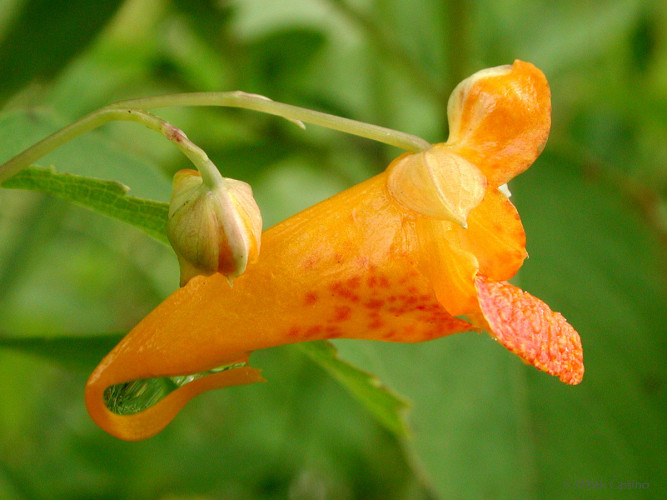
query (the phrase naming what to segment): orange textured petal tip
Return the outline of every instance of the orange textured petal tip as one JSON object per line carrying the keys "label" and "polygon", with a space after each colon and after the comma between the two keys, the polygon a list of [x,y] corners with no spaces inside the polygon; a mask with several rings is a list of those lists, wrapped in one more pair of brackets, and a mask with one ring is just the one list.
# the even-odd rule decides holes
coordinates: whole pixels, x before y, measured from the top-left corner
{"label": "orange textured petal tip", "polygon": [[513,65],[501,66],[480,71],[460,83],[453,92],[448,103],[448,115],[450,126],[450,136],[447,142],[453,150],[480,168],[492,187],[500,186],[527,169],[541,153],[547,140],[551,123],[551,111],[550,90],[544,74],[532,64],[516,60]]}
{"label": "orange textured petal tip", "polygon": [[584,372],[582,344],[579,335],[561,314],[552,311],[546,304],[535,297],[505,282],[494,282],[479,274],[475,280],[481,312],[492,335],[509,350],[540,370],[559,377],[561,381],[573,385],[581,382]]}

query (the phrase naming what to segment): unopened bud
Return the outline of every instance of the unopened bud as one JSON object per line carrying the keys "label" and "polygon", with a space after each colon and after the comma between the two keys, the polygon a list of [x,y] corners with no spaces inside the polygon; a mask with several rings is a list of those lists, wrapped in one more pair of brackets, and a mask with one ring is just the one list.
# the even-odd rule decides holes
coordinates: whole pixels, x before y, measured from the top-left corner
{"label": "unopened bud", "polygon": [[260,211],[252,195],[252,190],[248,184],[234,179],[224,179],[224,182],[212,187],[204,184],[200,174],[194,170],[181,170],[174,175],[167,227],[167,233],[169,240],[177,255],[180,267],[180,282],[182,287],[195,275],[208,275],[219,272],[231,279],[243,273],[248,265],[256,260],[259,253],[262,223]]}

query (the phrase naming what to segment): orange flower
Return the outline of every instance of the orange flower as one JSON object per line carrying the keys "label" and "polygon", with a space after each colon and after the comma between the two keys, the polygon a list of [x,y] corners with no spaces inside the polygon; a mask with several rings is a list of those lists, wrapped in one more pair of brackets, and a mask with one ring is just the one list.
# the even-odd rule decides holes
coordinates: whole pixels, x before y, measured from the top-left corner
{"label": "orange flower", "polygon": [[[91,376],[86,387],[86,404],[93,419],[110,434],[129,440],[145,439],[162,430],[188,400],[200,392],[220,387],[263,381],[258,371],[246,364],[249,354],[258,349],[318,339],[351,338],[404,342],[421,342],[464,331],[485,330],[523,360],[574,385],[584,376],[580,337],[561,315],[551,311],[545,303],[507,283],[526,258],[524,231],[515,208],[499,187],[534,162],[546,142],[550,125],[550,92],[543,74],[532,65],[518,61],[512,65],[481,71],[458,85],[449,102],[450,140],[424,152],[402,155],[389,165],[386,171],[264,231],[261,257],[230,287],[224,275],[198,276],[175,292],[144,319],[108,354]],[[132,381],[195,374],[201,374],[143,411],[127,415],[110,410],[104,400],[110,398],[109,388]]]}

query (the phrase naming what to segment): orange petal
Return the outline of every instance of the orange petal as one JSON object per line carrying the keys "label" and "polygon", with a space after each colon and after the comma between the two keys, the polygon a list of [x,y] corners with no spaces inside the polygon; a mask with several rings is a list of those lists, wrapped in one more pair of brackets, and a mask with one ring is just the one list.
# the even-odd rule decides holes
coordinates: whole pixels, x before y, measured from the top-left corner
{"label": "orange petal", "polygon": [[416,223],[420,245],[420,256],[424,274],[431,277],[433,286],[438,300],[447,311],[454,316],[466,314],[477,309],[477,293],[473,283],[480,266],[473,252],[462,248],[462,236],[468,231],[450,222],[437,220],[432,218],[420,217]]}
{"label": "orange petal", "polygon": [[546,304],[535,297],[505,282],[494,282],[479,274],[475,280],[481,312],[491,334],[509,350],[537,368],[550,374],[558,376],[561,381],[570,384],[577,384],[581,382],[584,372],[582,347],[579,335],[561,314],[552,311]]}
{"label": "orange petal", "polygon": [[130,415],[119,415],[109,410],[104,402],[104,391],[108,387],[116,384],[119,373],[111,370],[96,370],[86,385],[85,398],[87,409],[94,421],[102,428],[110,434],[120,439],[131,441],[143,440],[153,436],[165,428],[173,418],[188,401],[200,393],[210,390],[224,387],[248,384],[265,381],[257,369],[247,366],[232,369],[206,376],[193,381],[172,392],[149,408],[141,412]]}
{"label": "orange petal", "polygon": [[496,280],[503,280],[511,278],[521,266],[527,254],[525,250],[525,233],[518,214],[512,203],[496,189],[488,189],[484,199],[469,215],[467,228],[463,228],[450,222],[424,217],[417,218],[416,225],[421,251],[420,257],[424,274],[431,277],[436,295],[439,301],[449,313],[456,316],[468,314],[478,308],[477,291],[474,285],[474,278],[479,272]]}
{"label": "orange petal", "polygon": [[483,70],[460,83],[451,95],[448,107],[450,134],[448,142],[456,152],[480,168],[491,186],[498,187],[528,168],[540,154],[548,137],[551,120],[550,90],[546,79],[542,72],[530,63],[515,61],[513,65]]}
{"label": "orange petal", "polygon": [[[242,359],[254,350],[295,342],[339,337],[408,342],[422,341],[472,329],[472,325],[447,313],[436,299],[429,277],[423,274],[415,255],[416,238],[413,220],[391,200],[386,188],[387,174],[381,174],[290,218],[265,232],[262,239],[262,257],[230,286],[226,278],[219,274],[195,277],[184,287],[176,291],[139,323],[101,363],[90,378],[89,408],[99,409],[91,414],[98,424],[110,432],[120,433],[118,426],[132,427],[131,422],[139,419],[146,438],[173,417],[177,405],[161,407],[159,402],[147,418],[144,412],[111,421],[101,408],[104,386],[150,378],[198,373]],[[178,409],[192,396],[188,384],[167,396],[178,400]],[[257,381],[257,374],[249,373],[251,381]]]}
{"label": "orange petal", "polygon": [[468,229],[460,231],[462,248],[474,254],[478,261],[480,273],[496,281],[507,280],[514,276],[527,256],[525,248],[526,236],[517,210],[504,194],[495,189],[488,189],[483,201],[470,214],[468,220]]}

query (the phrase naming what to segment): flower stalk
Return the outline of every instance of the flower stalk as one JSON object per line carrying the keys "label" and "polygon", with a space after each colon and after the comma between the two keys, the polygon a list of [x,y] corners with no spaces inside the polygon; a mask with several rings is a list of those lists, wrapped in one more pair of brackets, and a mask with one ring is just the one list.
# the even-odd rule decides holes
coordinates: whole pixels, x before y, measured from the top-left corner
{"label": "flower stalk", "polygon": [[217,182],[216,177],[210,169],[210,161],[203,151],[192,143],[181,131],[145,110],[166,107],[193,106],[213,106],[243,108],[282,117],[302,127],[304,122],[381,142],[412,152],[422,151],[431,147],[430,143],[416,136],[383,127],[273,101],[263,96],[237,91],[232,92],[215,92],[176,94],[122,101],[107,106],[88,115],[47,137],[0,166],[0,184],[6,180],[47,154],[70,141],[109,122],[116,121],[134,121],[160,133],[179,147],[201,172],[207,184]]}
{"label": "flower stalk", "polygon": [[182,131],[160,118],[146,111],[139,109],[115,107],[111,106],[103,108],[88,115],[74,123],[58,131],[32,146],[10,160],[0,167],[0,184],[23,169],[59,147],[84,134],[112,121],[131,121],[139,123],[161,134],[181,150],[205,177],[207,183],[212,186],[221,182],[222,177],[203,150],[190,141]]}
{"label": "flower stalk", "polygon": [[210,106],[231,107],[252,110],[281,117],[293,122],[303,128],[303,123],[307,123],[384,143],[411,152],[423,151],[429,149],[431,145],[428,141],[410,134],[379,126],[270,100],[264,96],[237,91],[231,92],[211,92],[176,94],[123,101],[110,106],[134,109],[153,109],[165,107],[184,106]]}

